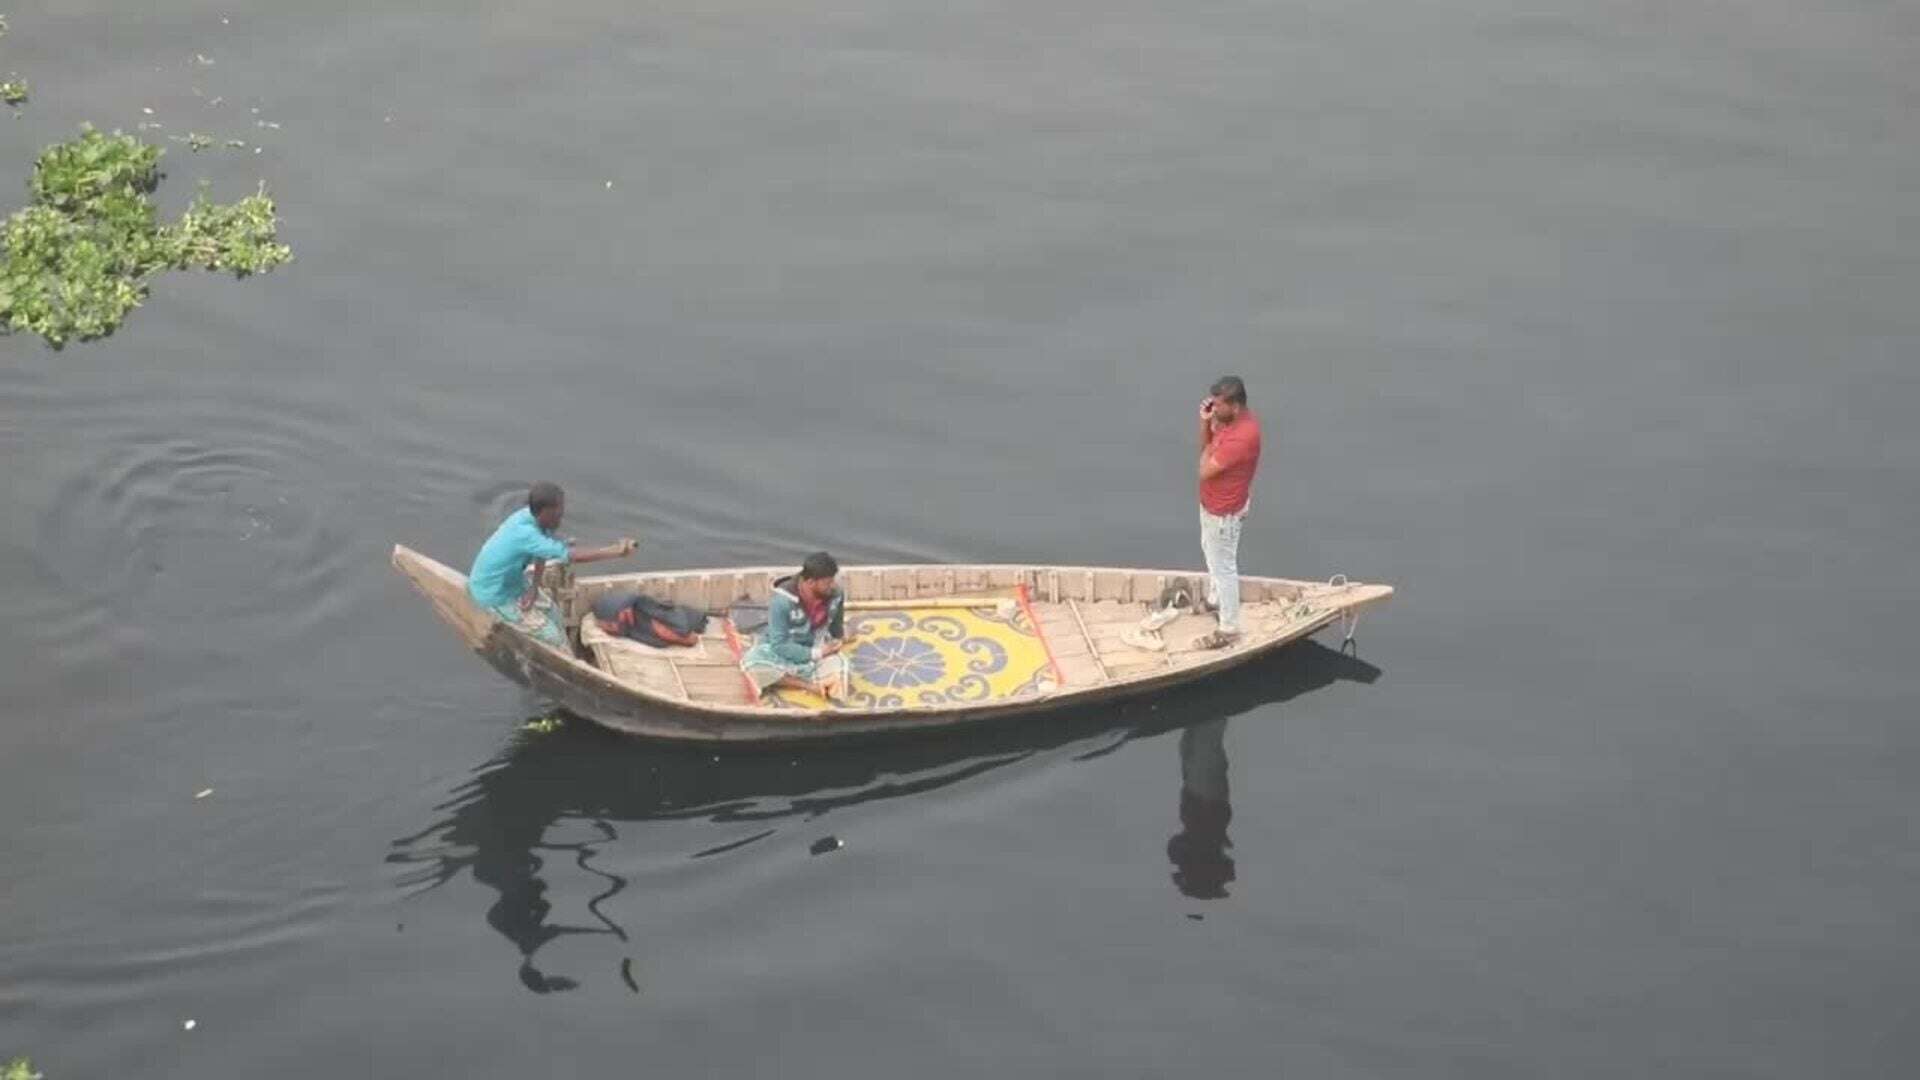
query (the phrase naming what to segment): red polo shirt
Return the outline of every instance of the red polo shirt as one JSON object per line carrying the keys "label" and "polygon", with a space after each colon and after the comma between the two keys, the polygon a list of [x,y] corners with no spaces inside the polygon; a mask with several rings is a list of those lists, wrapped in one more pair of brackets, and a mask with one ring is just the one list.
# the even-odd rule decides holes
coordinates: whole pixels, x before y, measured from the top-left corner
{"label": "red polo shirt", "polygon": [[1199,502],[1208,513],[1219,515],[1235,514],[1245,509],[1260,456],[1261,434],[1258,417],[1248,408],[1234,422],[1216,429],[1208,446],[1208,454],[1225,469],[1212,479],[1199,483]]}

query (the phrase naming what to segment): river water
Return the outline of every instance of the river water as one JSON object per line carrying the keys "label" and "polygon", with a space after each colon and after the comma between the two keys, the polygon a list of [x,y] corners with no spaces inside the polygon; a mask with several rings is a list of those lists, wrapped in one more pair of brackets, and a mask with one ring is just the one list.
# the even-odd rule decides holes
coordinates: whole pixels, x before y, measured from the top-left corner
{"label": "river water", "polygon": [[[1899,1076],[1915,1071],[1920,970],[1920,675],[1912,617],[1920,516],[1920,17],[1906,4],[1730,2],[1022,4],[998,2],[431,5],[32,0],[12,7],[0,65],[30,79],[35,100],[0,126],[0,191],[22,194],[34,151],[83,122],[248,143],[169,153],[165,203],[271,185],[298,261],[264,279],[170,275],[113,339],[56,352],[15,336],[0,349],[0,1054],[29,1053],[53,1080],[97,1076],[981,1076]],[[1190,486],[1192,406],[1224,371],[1246,376],[1268,445],[1241,559],[1248,572],[1389,580],[1401,593],[1361,624],[1357,657],[1317,643],[1188,693],[928,743],[738,756],[651,746],[580,728],[521,734],[543,705],[467,655],[385,565],[395,541],[461,564],[535,478],[567,485],[573,534],[642,537],[636,568],[778,562],[826,546],[845,559],[1198,564]]]}

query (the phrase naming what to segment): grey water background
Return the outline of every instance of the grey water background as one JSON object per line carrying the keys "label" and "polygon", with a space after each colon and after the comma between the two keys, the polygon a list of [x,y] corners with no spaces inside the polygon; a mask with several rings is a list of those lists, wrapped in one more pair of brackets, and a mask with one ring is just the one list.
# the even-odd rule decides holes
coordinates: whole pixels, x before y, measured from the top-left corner
{"label": "grey water background", "polygon": [[[271,185],[299,261],[262,280],[170,275],[116,337],[56,353],[18,336],[0,342],[0,1053],[31,1053],[49,1076],[760,1075],[1903,1076],[1920,1060],[1916,533],[1920,525],[1920,16],[1884,3],[990,3],[133,4],[63,0],[12,6],[0,66],[30,78],[34,101],[0,126],[0,190],[21,195],[34,151],[83,122],[248,142],[195,155],[170,142],[166,204]],[[1241,559],[1249,572],[1391,580],[1400,596],[1361,623],[1357,658],[1316,643],[1192,692],[937,742],[744,757],[650,746],[581,730],[519,736],[542,705],[466,654],[385,566],[396,540],[461,565],[533,478],[566,483],[574,535],[642,537],[641,568],[776,562],[824,545],[848,559],[1198,564],[1190,485],[1192,406],[1221,371],[1247,376],[1268,445]]]}

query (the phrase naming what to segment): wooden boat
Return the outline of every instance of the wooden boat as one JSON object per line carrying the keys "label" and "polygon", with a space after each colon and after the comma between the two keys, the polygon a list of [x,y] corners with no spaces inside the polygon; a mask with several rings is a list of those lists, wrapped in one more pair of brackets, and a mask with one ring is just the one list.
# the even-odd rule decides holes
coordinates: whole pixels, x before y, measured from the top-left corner
{"label": "wooden boat", "polygon": [[[467,645],[509,677],[555,698],[567,711],[624,732],[676,740],[774,742],[945,728],[1127,697],[1164,689],[1228,669],[1339,622],[1349,631],[1360,611],[1393,595],[1387,585],[1242,577],[1243,637],[1229,649],[1200,650],[1191,643],[1214,626],[1212,616],[1186,613],[1160,629],[1158,650],[1135,629],[1171,584],[1204,589],[1203,573],[1060,566],[932,565],[845,567],[840,575],[853,639],[848,652],[858,692],[839,704],[783,693],[756,699],[737,662],[750,640],[738,616],[768,599],[773,581],[794,572],[790,567],[693,570],[570,577],[563,567],[548,580],[569,631],[569,651],[546,645],[470,601],[465,575],[406,546],[395,546],[391,562]],[[605,634],[590,615],[593,599],[610,590],[633,591],[710,613],[709,632],[692,648],[657,648]]]}

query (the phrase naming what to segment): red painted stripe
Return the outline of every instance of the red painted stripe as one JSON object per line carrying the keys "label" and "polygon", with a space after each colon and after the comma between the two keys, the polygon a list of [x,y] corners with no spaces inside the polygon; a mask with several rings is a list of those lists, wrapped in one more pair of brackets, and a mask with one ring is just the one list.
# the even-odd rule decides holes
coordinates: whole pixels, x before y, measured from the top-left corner
{"label": "red painted stripe", "polygon": [[1028,586],[1023,582],[1016,587],[1018,600],[1045,652],[1056,679],[1057,686],[1062,687],[1066,686],[1067,681],[1046,637],[1043,626],[1034,614],[1031,604]]}

